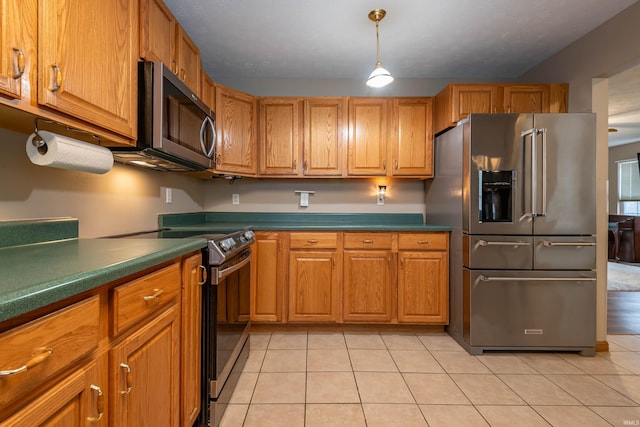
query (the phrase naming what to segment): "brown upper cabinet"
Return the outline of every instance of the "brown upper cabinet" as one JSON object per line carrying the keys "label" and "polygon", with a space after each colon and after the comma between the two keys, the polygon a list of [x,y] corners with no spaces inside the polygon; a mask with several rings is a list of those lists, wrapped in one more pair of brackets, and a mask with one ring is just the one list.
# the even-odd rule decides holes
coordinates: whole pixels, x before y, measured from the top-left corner
{"label": "brown upper cabinet", "polygon": [[390,136],[389,129],[389,98],[349,98],[348,111],[348,176],[383,176],[387,174],[387,142]]}
{"label": "brown upper cabinet", "polygon": [[568,84],[448,84],[435,98],[434,128],[435,134],[452,127],[472,113],[567,113]]}
{"label": "brown upper cabinet", "polygon": [[296,98],[259,98],[258,103],[258,115],[260,164],[259,173],[263,175],[272,175],[291,176],[299,175],[298,161],[300,157],[300,101]]}
{"label": "brown upper cabinet", "polygon": [[390,175],[395,176],[433,177],[433,144],[432,121],[432,98],[394,98],[392,114],[394,124],[393,128],[391,162]]}
{"label": "brown upper cabinet", "polygon": [[215,172],[227,174],[257,175],[257,158],[255,98],[248,94],[220,85],[216,84],[216,107],[217,135],[215,155]]}
{"label": "brown upper cabinet", "polygon": [[199,50],[181,26],[162,0],[140,0],[140,57],[150,61],[161,61],[173,71],[190,89],[201,97],[200,54]]}
{"label": "brown upper cabinet", "polygon": [[38,4],[38,100],[39,104],[135,139],[136,135],[137,95],[138,5],[130,2],[89,2],[81,0],[40,0]]}
{"label": "brown upper cabinet", "polygon": [[259,116],[259,133],[260,174],[296,177],[306,177],[342,176],[345,146],[346,98],[296,98],[277,97],[273,98],[260,98],[258,102]]}
{"label": "brown upper cabinet", "polygon": [[2,30],[0,34],[0,94],[13,98],[22,98],[22,86],[29,84],[29,75],[32,70],[36,70],[35,64],[36,56],[36,40],[37,0],[0,0],[0,26]]}
{"label": "brown upper cabinet", "polygon": [[213,81],[203,69],[201,72],[201,93],[200,98],[211,110],[215,112],[216,105],[215,104],[215,84]]}

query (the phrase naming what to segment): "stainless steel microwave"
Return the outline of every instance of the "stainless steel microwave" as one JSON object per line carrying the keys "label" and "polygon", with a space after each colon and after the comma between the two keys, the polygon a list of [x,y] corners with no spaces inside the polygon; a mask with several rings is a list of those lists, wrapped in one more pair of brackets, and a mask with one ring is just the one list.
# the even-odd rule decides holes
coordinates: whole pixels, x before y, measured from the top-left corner
{"label": "stainless steel microwave", "polygon": [[138,138],[136,147],[112,147],[115,160],[122,163],[144,166],[158,170],[181,171],[200,171],[212,168],[213,164],[216,136],[214,112],[174,74],[162,62],[139,62],[139,76],[138,109]]}

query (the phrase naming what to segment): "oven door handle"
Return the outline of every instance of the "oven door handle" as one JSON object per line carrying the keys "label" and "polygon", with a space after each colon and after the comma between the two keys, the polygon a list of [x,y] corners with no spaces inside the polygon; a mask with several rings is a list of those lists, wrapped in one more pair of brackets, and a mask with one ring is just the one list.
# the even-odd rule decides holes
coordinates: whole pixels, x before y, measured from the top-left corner
{"label": "oven door handle", "polygon": [[251,260],[251,256],[249,254],[244,260],[239,263],[227,268],[219,270],[217,274],[219,280],[242,268],[248,264],[249,264]]}

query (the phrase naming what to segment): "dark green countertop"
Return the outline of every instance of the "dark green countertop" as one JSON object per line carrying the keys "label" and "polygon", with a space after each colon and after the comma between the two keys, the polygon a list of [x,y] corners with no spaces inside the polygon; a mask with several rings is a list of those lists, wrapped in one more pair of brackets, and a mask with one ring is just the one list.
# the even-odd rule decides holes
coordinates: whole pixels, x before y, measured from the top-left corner
{"label": "dark green countertop", "polygon": [[28,312],[135,273],[158,264],[203,248],[207,242],[202,238],[187,238],[183,239],[68,239],[0,248],[0,322]]}

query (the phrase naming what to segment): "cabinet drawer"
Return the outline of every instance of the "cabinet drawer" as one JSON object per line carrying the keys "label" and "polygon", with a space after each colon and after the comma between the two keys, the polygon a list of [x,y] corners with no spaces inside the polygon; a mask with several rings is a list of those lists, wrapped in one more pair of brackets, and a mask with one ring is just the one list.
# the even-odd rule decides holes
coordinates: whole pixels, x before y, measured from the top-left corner
{"label": "cabinet drawer", "polygon": [[399,234],[398,246],[400,250],[406,249],[429,250],[446,250],[448,247],[448,240],[449,238],[448,233],[441,232],[443,233],[421,233]]}
{"label": "cabinet drawer", "polygon": [[392,245],[393,235],[390,233],[344,233],[344,249],[391,249]]}
{"label": "cabinet drawer", "polygon": [[99,338],[99,295],[88,299],[6,332],[0,336],[0,409],[43,384],[66,367],[98,347]]}
{"label": "cabinet drawer", "polygon": [[311,232],[292,232],[290,235],[290,248],[337,248],[338,237],[338,233],[324,232],[319,232],[315,233]]}
{"label": "cabinet drawer", "polygon": [[113,316],[113,334],[116,335],[155,310],[178,297],[181,284],[181,275],[179,262],[120,286],[114,289],[113,300],[114,311]]}

